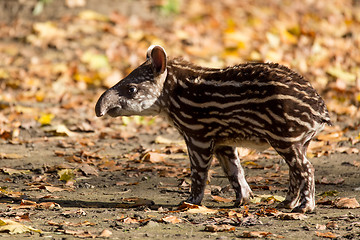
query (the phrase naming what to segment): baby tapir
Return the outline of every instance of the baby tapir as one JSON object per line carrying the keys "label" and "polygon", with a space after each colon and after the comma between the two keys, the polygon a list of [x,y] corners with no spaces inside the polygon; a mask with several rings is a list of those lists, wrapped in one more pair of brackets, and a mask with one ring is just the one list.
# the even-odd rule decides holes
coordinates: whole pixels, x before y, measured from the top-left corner
{"label": "baby tapir", "polygon": [[96,104],[95,111],[98,117],[108,114],[112,117],[136,115],[161,115],[175,127],[186,140],[191,167],[191,193],[186,202],[200,204],[203,198],[208,172],[213,156],[217,157],[236,194],[235,205],[247,203],[252,196],[252,192],[245,178],[235,146],[241,146],[262,149],[272,146],[284,159],[289,167],[290,186],[285,201],[280,205],[301,212],[312,212],[315,206],[314,168],[306,157],[307,148],[311,139],[327,124],[331,124],[328,112],[322,99],[307,81],[302,76],[282,65],[270,63],[247,63],[221,69],[200,67],[180,59],[168,59],[165,50],[160,46],[150,46],[147,52],[146,61],[114,86],[103,93]]}

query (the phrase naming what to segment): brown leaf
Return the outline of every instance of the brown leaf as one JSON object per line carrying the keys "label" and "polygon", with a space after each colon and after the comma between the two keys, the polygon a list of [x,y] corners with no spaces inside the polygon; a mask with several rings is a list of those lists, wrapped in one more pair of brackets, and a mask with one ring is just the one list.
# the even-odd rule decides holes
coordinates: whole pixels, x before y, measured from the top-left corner
{"label": "brown leaf", "polygon": [[247,177],[246,179],[248,183],[258,183],[264,180],[264,177],[258,176],[254,176],[250,177]]}
{"label": "brown leaf", "polygon": [[204,230],[204,231],[211,232],[231,232],[236,230],[234,226],[228,225],[207,225]]}
{"label": "brown leaf", "polygon": [[45,189],[51,193],[56,192],[66,191],[68,189],[64,189],[59,187],[49,186],[45,186]]}
{"label": "brown leaf", "polygon": [[19,216],[16,216],[15,219],[20,222],[25,221],[31,221],[29,217],[29,213],[26,213]]}
{"label": "brown leaf", "polygon": [[333,221],[331,221],[326,224],[326,228],[331,229],[339,229],[339,225],[335,222]]}
{"label": "brown leaf", "polygon": [[303,220],[307,218],[308,218],[305,214],[299,213],[280,213],[276,215],[278,216],[277,217],[283,220]]}
{"label": "brown leaf", "polygon": [[316,224],[315,228],[318,230],[325,230],[327,228],[326,225],[320,224]]}
{"label": "brown leaf", "polygon": [[110,230],[104,229],[100,234],[98,237],[103,238],[110,238],[112,234],[112,232]]}
{"label": "brown leaf", "polygon": [[344,132],[342,131],[337,131],[335,132],[319,134],[317,137],[318,140],[323,141],[338,141],[347,140],[347,138],[344,138],[343,135]]}
{"label": "brown leaf", "polygon": [[317,232],[316,230],[315,234],[316,232],[316,236],[326,238],[336,238],[340,235],[335,234],[331,232],[324,232],[326,233]]}
{"label": "brown leaf", "polygon": [[23,206],[36,206],[37,203],[33,201],[22,199],[20,205]]}
{"label": "brown leaf", "polygon": [[99,176],[98,173],[98,172],[95,168],[91,166],[86,163],[82,163],[79,167],[80,171],[82,171],[85,175],[86,176],[92,175]]}
{"label": "brown leaf", "polygon": [[7,174],[12,175],[19,175],[26,174],[32,172],[29,170],[20,170],[9,168],[2,168],[2,171]]}
{"label": "brown leaf", "polygon": [[350,209],[359,208],[360,206],[360,205],[356,199],[354,198],[347,198],[343,197],[345,198],[340,198],[336,200],[335,201],[334,203],[337,208],[341,208]]}
{"label": "brown leaf", "polygon": [[72,8],[80,7],[84,7],[86,3],[86,0],[66,0],[65,3],[67,7]]}
{"label": "brown leaf", "polygon": [[333,180],[329,180],[325,177],[323,177],[320,181],[321,184],[332,185],[342,184],[345,180],[342,178],[335,179]]}
{"label": "brown leaf", "polygon": [[19,159],[25,157],[21,155],[20,154],[12,153],[0,153],[0,159]]}
{"label": "brown leaf", "polygon": [[215,202],[219,202],[228,203],[232,202],[233,200],[225,198],[218,196],[213,196],[212,194],[212,197]]}
{"label": "brown leaf", "polygon": [[248,238],[264,238],[272,235],[272,233],[271,232],[267,232],[253,231],[249,232],[251,231],[243,231],[243,234],[242,232],[241,237]]}
{"label": "brown leaf", "polygon": [[57,207],[58,209],[60,206],[60,205],[56,203],[52,202],[42,202],[44,203],[40,203],[36,205],[36,209],[53,209]]}
{"label": "brown leaf", "polygon": [[185,211],[191,213],[197,213],[208,214],[212,214],[218,212],[217,210],[207,208],[207,207],[184,202],[177,208],[180,210]]}
{"label": "brown leaf", "polygon": [[130,224],[139,223],[139,221],[137,219],[129,217],[127,217],[123,219],[122,222],[127,223],[125,224]]}
{"label": "brown leaf", "polygon": [[143,161],[153,163],[157,163],[164,162],[166,155],[164,154],[162,154],[154,152],[148,152],[140,159]]}
{"label": "brown leaf", "polygon": [[181,223],[182,221],[181,219],[175,216],[166,216],[162,218],[161,219],[162,223],[163,222],[175,224],[177,223]]}

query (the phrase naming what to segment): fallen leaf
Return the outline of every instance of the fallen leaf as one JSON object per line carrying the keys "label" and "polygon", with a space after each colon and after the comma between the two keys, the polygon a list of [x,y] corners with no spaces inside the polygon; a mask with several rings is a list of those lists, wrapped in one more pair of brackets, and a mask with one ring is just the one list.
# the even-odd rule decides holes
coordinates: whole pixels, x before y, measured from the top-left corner
{"label": "fallen leaf", "polygon": [[34,232],[41,233],[42,231],[38,229],[32,228],[33,227],[23,225],[17,222],[11,220],[5,219],[0,218],[0,232],[7,232],[10,234],[18,234],[30,232]]}
{"label": "fallen leaf", "polygon": [[55,116],[54,114],[50,113],[45,113],[41,114],[41,115],[37,121],[43,126],[48,125],[50,125],[52,120]]}
{"label": "fallen leaf", "polygon": [[326,238],[337,238],[339,235],[336,234],[331,232],[324,232],[326,233],[317,232],[316,230],[315,234],[316,232],[316,236]]}
{"label": "fallen leaf", "polygon": [[56,192],[66,191],[68,189],[64,189],[59,187],[49,186],[45,186],[45,189],[51,193]]}
{"label": "fallen leaf", "polygon": [[96,238],[96,235],[87,231],[81,230],[73,231],[75,230],[64,230],[64,233],[70,235],[76,236],[80,238]]}
{"label": "fallen leaf", "polygon": [[166,216],[162,218],[161,219],[162,223],[163,222],[175,224],[177,223],[181,223],[182,221],[181,219],[175,216]]}
{"label": "fallen leaf", "polygon": [[97,224],[88,221],[80,222],[77,223],[65,221],[60,223],[52,221],[50,221],[46,222],[50,225],[55,226],[76,226],[74,227],[83,226],[94,226]]}
{"label": "fallen leaf", "polygon": [[106,16],[91,10],[84,10],[79,13],[79,18],[86,20],[92,20],[101,21],[105,22],[109,20]]}
{"label": "fallen leaf", "polygon": [[331,221],[327,223],[326,226],[327,229],[336,229],[334,230],[339,229],[339,225],[335,222],[333,221]]}
{"label": "fallen leaf", "polygon": [[80,209],[76,210],[70,210],[64,211],[60,214],[63,216],[68,217],[77,217],[86,216],[87,214],[84,210]]}
{"label": "fallen leaf", "polygon": [[356,74],[351,73],[344,70],[339,67],[329,67],[326,72],[330,75],[345,81],[348,82],[352,83],[355,82],[356,78]]}
{"label": "fallen leaf", "polygon": [[19,175],[26,174],[32,172],[29,170],[18,170],[10,168],[2,168],[2,171],[7,174],[12,175]]}
{"label": "fallen leaf", "polygon": [[254,176],[250,177],[247,177],[246,179],[248,183],[258,183],[264,180],[264,177],[258,176]]}
{"label": "fallen leaf", "polygon": [[336,200],[335,200],[334,204],[337,208],[341,208],[350,209],[359,208],[360,206],[360,205],[356,199],[354,198],[347,198],[343,197],[345,198],[340,198]]}
{"label": "fallen leaf", "polygon": [[329,190],[331,191],[327,191],[320,194],[319,195],[324,197],[327,196],[336,196],[340,193],[336,190]]}
{"label": "fallen leaf", "polygon": [[233,200],[225,198],[218,196],[214,195],[216,196],[212,195],[212,197],[215,202],[219,202],[228,203],[232,202]]}
{"label": "fallen leaf", "polygon": [[59,180],[62,181],[68,182],[69,181],[75,181],[74,178],[75,177],[74,170],[72,169],[59,169],[57,173],[59,177]]}
{"label": "fallen leaf", "polygon": [[96,175],[94,176],[99,176],[98,173],[98,172],[95,168],[91,166],[86,163],[83,163],[77,168],[81,169],[79,170],[85,174],[85,176]]}
{"label": "fallen leaf", "polygon": [[275,215],[277,216],[277,217],[283,220],[303,220],[309,217],[304,214],[300,213],[279,213]]}
{"label": "fallen leaf", "polygon": [[58,125],[46,126],[44,128],[45,133],[46,132],[51,133],[56,136],[70,136],[68,137],[76,136],[76,133],[73,132],[68,129],[65,125],[61,124]]}
{"label": "fallen leaf", "polygon": [[113,233],[109,230],[105,229],[100,233],[101,234],[97,237],[102,238],[110,238],[112,234]]}
{"label": "fallen leaf", "polygon": [[212,214],[218,212],[218,210],[210,209],[204,206],[201,206],[189,203],[184,202],[177,208],[180,210],[185,211],[189,213],[191,213]]}
{"label": "fallen leaf", "polygon": [[153,152],[148,152],[141,158],[141,162],[142,161],[153,163],[157,163],[164,162],[165,160],[166,155],[164,154]]}
{"label": "fallen leaf", "polygon": [[21,155],[20,154],[12,153],[0,153],[0,159],[19,159],[25,157]]}
{"label": "fallen leaf", "polygon": [[35,208],[36,209],[49,209],[60,208],[60,205],[54,202],[44,202],[42,203],[38,203]]}
{"label": "fallen leaf", "polygon": [[160,135],[155,138],[155,143],[159,144],[174,145],[185,145],[185,141],[183,140],[178,140],[170,139]]}
{"label": "fallen leaf", "polygon": [[139,223],[139,221],[137,219],[129,217],[127,217],[125,218],[121,221],[127,224],[132,224]]}
{"label": "fallen leaf", "polygon": [[251,203],[258,204],[264,202],[281,202],[285,200],[285,197],[274,195],[257,195],[251,199],[250,200]]}
{"label": "fallen leaf", "polygon": [[271,232],[267,232],[253,231],[249,232],[251,231],[243,231],[243,234],[242,232],[241,237],[246,238],[264,238],[272,235],[272,233]]}
{"label": "fallen leaf", "polygon": [[22,193],[18,192],[9,191],[0,187],[0,196],[2,197],[17,198],[21,197]]}
{"label": "fallen leaf", "polygon": [[332,180],[328,180],[328,178],[327,177],[323,177],[319,182],[319,183],[329,185],[335,185],[344,183],[345,180],[342,178],[341,177],[337,179]]}
{"label": "fallen leaf", "polygon": [[24,221],[29,222],[31,221],[29,217],[30,213],[26,213],[19,216],[16,216],[15,219],[20,222]]}
{"label": "fallen leaf", "polygon": [[86,0],[66,0],[65,3],[67,7],[71,8],[80,7],[84,7],[86,3]]}
{"label": "fallen leaf", "polygon": [[234,226],[228,225],[207,225],[204,230],[204,231],[209,232],[232,232],[236,230]]}
{"label": "fallen leaf", "polygon": [[315,228],[318,230],[326,230],[326,225],[320,224],[316,224]]}
{"label": "fallen leaf", "polygon": [[338,141],[347,140],[347,138],[345,137],[343,137],[344,132],[342,131],[335,131],[337,132],[325,133],[324,133],[317,135],[317,139],[321,141]]}

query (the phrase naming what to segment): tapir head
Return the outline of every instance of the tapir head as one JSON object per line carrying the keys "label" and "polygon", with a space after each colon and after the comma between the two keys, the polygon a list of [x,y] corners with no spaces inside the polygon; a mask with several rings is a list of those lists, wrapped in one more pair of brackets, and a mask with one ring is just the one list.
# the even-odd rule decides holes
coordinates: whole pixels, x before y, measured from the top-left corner
{"label": "tapir head", "polygon": [[99,117],[109,114],[111,117],[137,115],[157,115],[160,111],[158,100],[162,92],[162,88],[167,75],[167,58],[165,50],[160,46],[156,46],[152,45],[147,51],[146,61],[127,76],[102,94],[96,104],[95,108],[96,116]]}

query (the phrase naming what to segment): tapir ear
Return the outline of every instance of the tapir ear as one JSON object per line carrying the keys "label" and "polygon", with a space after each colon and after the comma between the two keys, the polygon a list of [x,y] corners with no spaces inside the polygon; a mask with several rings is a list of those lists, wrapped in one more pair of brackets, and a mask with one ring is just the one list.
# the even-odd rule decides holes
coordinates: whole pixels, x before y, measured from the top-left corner
{"label": "tapir ear", "polygon": [[158,74],[162,74],[166,70],[167,58],[165,50],[161,46],[155,45],[153,45],[149,47],[147,51],[147,59],[150,59],[155,72]]}

